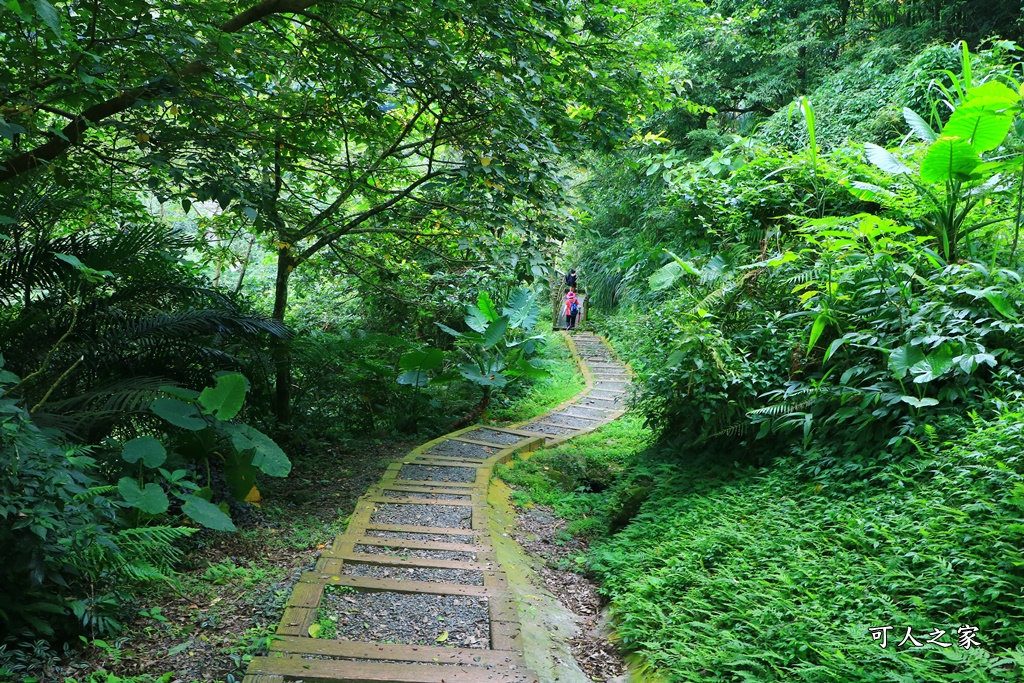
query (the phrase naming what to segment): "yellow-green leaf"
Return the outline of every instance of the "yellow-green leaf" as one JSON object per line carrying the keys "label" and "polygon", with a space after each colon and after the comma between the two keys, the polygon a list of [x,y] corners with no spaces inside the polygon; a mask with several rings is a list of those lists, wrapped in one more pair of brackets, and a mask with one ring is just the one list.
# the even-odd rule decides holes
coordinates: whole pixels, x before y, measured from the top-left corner
{"label": "yellow-green leaf", "polygon": [[317,623],[313,623],[308,629],[309,636],[313,638],[317,638],[322,629],[321,624]]}
{"label": "yellow-green leaf", "polygon": [[449,636],[449,632],[447,630],[437,637],[436,642],[446,642]]}

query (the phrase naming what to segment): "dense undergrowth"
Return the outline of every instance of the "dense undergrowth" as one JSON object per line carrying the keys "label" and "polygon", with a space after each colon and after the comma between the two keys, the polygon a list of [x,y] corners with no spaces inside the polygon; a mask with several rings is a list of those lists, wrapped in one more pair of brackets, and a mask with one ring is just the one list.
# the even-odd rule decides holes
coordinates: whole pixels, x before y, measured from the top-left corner
{"label": "dense undergrowth", "polygon": [[[984,681],[1017,680],[1024,657],[1020,595],[1024,587],[1021,516],[1024,511],[1024,439],[1021,413],[1009,412],[986,420],[976,417],[945,425],[956,441],[929,440],[915,456],[856,471],[837,471],[818,450],[774,460],[769,468],[681,458],[679,450],[652,442],[652,435],[635,416],[506,468],[500,475],[517,486],[513,498],[518,505],[547,504],[568,521],[567,532],[591,538],[589,551],[576,559],[575,568],[593,575],[610,603],[616,638],[628,653],[641,680],[689,681],[788,680],[834,681],[943,680]],[[888,626],[886,647],[872,637],[872,629]],[[905,638],[908,626],[920,647]],[[965,634],[972,637],[970,650],[963,647]]]}

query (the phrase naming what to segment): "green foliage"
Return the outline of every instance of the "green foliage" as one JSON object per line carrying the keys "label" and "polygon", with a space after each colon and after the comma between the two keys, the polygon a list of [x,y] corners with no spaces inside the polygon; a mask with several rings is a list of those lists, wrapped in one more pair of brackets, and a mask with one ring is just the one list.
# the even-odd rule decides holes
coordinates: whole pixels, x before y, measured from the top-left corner
{"label": "green foliage", "polygon": [[[801,476],[789,459],[762,471],[677,467],[659,483],[628,529],[595,547],[588,562],[611,601],[618,639],[629,649],[639,653],[645,669],[661,672],[668,681],[691,680],[699,671],[704,679],[727,681],[750,676],[762,680],[891,680],[902,675],[918,680],[1014,680],[1018,677],[1021,607],[1015,596],[1021,590],[1019,529],[1013,523],[1022,510],[1021,414],[1009,412],[990,422],[980,422],[961,443],[929,445],[920,457],[882,468],[853,491],[822,468],[819,475]],[[956,642],[956,629],[965,623],[979,627],[980,648],[896,648],[909,625],[918,639],[935,628],[948,630],[946,641]],[[886,651],[870,638],[869,627],[894,626]]]}

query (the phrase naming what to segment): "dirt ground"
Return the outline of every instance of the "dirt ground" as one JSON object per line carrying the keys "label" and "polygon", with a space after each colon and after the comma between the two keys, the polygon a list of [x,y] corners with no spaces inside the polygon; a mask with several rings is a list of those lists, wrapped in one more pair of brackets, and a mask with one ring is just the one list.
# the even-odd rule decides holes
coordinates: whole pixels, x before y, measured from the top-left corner
{"label": "dirt ground", "polygon": [[537,506],[529,509],[517,508],[517,524],[512,537],[530,554],[541,561],[537,570],[546,587],[568,610],[581,617],[580,632],[571,642],[573,654],[579,666],[592,680],[603,682],[622,676],[627,669],[616,646],[608,641],[601,614],[603,606],[595,584],[583,575],[571,570],[573,558],[585,552],[588,545],[584,540],[572,537],[564,530],[566,522],[553,514],[550,507]]}

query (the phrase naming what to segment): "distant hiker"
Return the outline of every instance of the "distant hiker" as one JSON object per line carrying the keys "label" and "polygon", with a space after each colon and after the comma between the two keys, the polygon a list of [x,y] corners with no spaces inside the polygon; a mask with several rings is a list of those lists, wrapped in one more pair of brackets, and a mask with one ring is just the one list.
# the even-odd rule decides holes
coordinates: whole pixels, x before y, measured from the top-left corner
{"label": "distant hiker", "polygon": [[579,312],[579,306],[575,290],[575,286],[572,286],[566,295],[565,302],[564,313],[566,320],[566,330],[575,329],[577,316]]}
{"label": "distant hiker", "polygon": [[567,287],[571,289],[577,287],[577,280],[576,269],[572,268],[565,276],[565,283]]}

